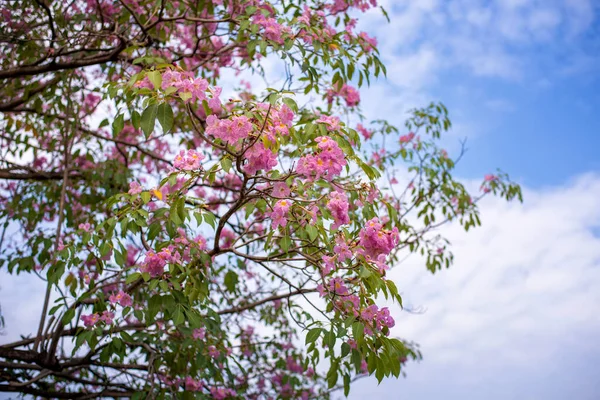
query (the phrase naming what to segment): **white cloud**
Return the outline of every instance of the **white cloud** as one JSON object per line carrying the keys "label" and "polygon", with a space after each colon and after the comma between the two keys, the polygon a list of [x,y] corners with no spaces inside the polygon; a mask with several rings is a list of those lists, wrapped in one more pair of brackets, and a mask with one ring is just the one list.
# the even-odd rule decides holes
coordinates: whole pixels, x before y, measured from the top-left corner
{"label": "white cloud", "polygon": [[[585,175],[563,186],[536,191],[525,188],[525,204],[505,203],[497,199],[486,199],[481,205],[483,226],[468,233],[462,232],[458,226],[446,226],[442,232],[452,240],[456,265],[433,275],[425,270],[422,260],[416,257],[395,268],[391,274],[408,303],[427,308],[424,314],[416,315],[404,313],[396,320],[395,335],[419,342],[424,353],[424,362],[417,367],[409,365],[407,381],[387,381],[378,392],[382,399],[396,399],[399,388],[408,387],[414,398],[425,398],[429,390],[419,385],[430,381],[454,391],[462,385],[479,384],[468,397],[446,397],[472,399],[485,398],[483,390],[505,393],[519,378],[510,371],[520,371],[534,379],[537,373],[570,378],[568,390],[576,398],[594,398],[590,392],[592,385],[582,373],[586,365],[583,357],[569,359],[574,354],[585,354],[600,362],[600,343],[590,338],[600,335],[600,239],[595,233],[600,226],[600,175]],[[373,382],[357,385],[356,398],[373,389]],[[542,399],[543,386],[526,389],[534,399]],[[571,371],[555,371],[556,364],[567,361],[574,363]],[[503,382],[495,382],[490,371],[503,371]],[[454,377],[451,383],[436,374],[442,370]],[[600,386],[596,385],[595,395],[600,395]],[[564,398],[556,395],[547,398]]]}
{"label": "white cloud", "polygon": [[497,0],[493,1],[473,0],[458,0],[450,2],[433,1],[402,1],[384,2],[383,6],[388,10],[391,20],[389,25],[382,23],[382,17],[375,12],[367,13],[362,26],[378,37],[383,58],[389,66],[399,65],[399,69],[408,70],[407,79],[399,81],[402,86],[420,88],[435,82],[437,75],[446,70],[458,67],[466,67],[475,75],[513,80],[536,75],[540,68],[555,69],[556,65],[541,65],[546,61],[534,57],[538,52],[528,52],[538,46],[545,46],[545,52],[556,52],[559,47],[570,55],[567,59],[595,56],[586,52],[579,55],[577,49],[582,46],[578,40],[592,27],[597,11],[590,0]]}

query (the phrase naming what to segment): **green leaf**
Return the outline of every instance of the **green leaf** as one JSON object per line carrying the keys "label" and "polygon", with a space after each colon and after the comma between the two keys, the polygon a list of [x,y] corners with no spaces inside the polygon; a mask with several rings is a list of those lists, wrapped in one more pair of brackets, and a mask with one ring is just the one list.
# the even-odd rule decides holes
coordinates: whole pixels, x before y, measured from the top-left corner
{"label": "green leaf", "polygon": [[290,237],[286,235],[282,238],[281,239],[279,242],[281,249],[285,252],[287,252],[290,247],[292,242]]}
{"label": "green leaf", "polygon": [[136,272],[128,276],[126,280],[126,284],[129,284],[137,280],[141,277],[141,274],[138,272]]}
{"label": "green leaf", "polygon": [[350,389],[350,382],[351,382],[349,374],[344,374],[343,378],[344,384],[344,394],[347,398],[348,397]]}
{"label": "green leaf", "polygon": [[352,325],[352,330],[354,339],[359,345],[362,343],[364,335],[364,326],[362,323],[358,322],[354,322]]}
{"label": "green leaf", "polygon": [[236,273],[232,271],[228,271],[224,279],[224,283],[228,291],[233,293],[239,281],[238,275]]}
{"label": "green leaf", "polygon": [[320,328],[313,328],[307,333],[306,338],[305,340],[307,345],[316,341],[319,337],[322,331],[322,329]]}
{"label": "green leaf", "polygon": [[140,196],[145,204],[146,204],[151,200],[152,196],[150,192],[149,191],[145,191],[141,193]]}
{"label": "green leaf", "polygon": [[112,126],[113,130],[113,135],[114,137],[118,136],[124,127],[124,116],[123,114],[119,114],[115,119],[113,122]]}
{"label": "green leaf", "polygon": [[232,166],[232,161],[230,158],[226,157],[222,159],[221,164],[222,167],[224,171],[228,173],[230,170]]}
{"label": "green leaf", "polygon": [[135,129],[139,129],[140,128],[141,118],[140,113],[135,110],[134,109],[131,113],[131,121]]}
{"label": "green leaf", "polygon": [[149,71],[147,75],[149,79],[157,90],[161,88],[162,82],[162,77],[160,72],[158,71]]}
{"label": "green leaf", "polygon": [[287,97],[283,97],[282,101],[285,104],[295,113],[297,113],[298,109],[298,108],[297,104],[294,99]]}
{"label": "green leaf", "polygon": [[318,231],[316,227],[312,225],[308,225],[306,228],[306,231],[311,241],[313,241],[317,238],[318,234]]}
{"label": "green leaf", "polygon": [[350,352],[351,349],[348,343],[344,342],[341,347],[341,355],[342,357],[346,357]]}
{"label": "green leaf", "polygon": [[186,101],[192,98],[192,93],[190,92],[180,92],[179,94],[180,98],[184,101]]}
{"label": "green leaf", "polygon": [[157,115],[160,125],[161,123],[162,128],[165,133],[171,130],[173,126],[174,122],[174,117],[173,112],[171,106],[167,103],[161,103],[158,107],[157,111]]}
{"label": "green leaf", "polygon": [[64,315],[62,319],[62,324],[65,325],[69,323],[73,318],[75,315],[75,309],[71,308],[69,308]]}
{"label": "green leaf", "polygon": [[158,107],[155,103],[147,107],[143,112],[141,118],[141,127],[147,139],[150,136],[154,129],[156,117],[157,117]]}
{"label": "green leaf", "polygon": [[173,316],[173,321],[176,326],[181,324],[185,321],[185,317],[183,312],[182,310],[182,306],[180,305],[178,305],[175,309]]}

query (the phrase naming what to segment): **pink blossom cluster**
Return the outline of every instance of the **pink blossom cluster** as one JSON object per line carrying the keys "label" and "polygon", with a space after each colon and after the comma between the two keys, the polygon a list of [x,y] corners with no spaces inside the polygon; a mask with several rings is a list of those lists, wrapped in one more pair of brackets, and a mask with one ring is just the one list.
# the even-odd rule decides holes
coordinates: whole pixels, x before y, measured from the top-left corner
{"label": "pink blossom cluster", "polygon": [[287,225],[287,219],[289,211],[291,204],[288,200],[280,200],[275,203],[273,210],[269,215],[272,220],[271,228],[276,230],[279,226],[284,227]]}
{"label": "pink blossom cluster", "polygon": [[194,78],[191,72],[183,71],[180,72],[168,69],[162,73],[162,83],[161,88],[165,90],[171,87],[175,88],[177,93],[181,96],[183,93],[187,93],[191,96],[189,100],[196,101],[200,101],[207,100],[209,108],[215,113],[220,113],[221,109],[221,103],[219,97],[221,90],[220,88],[216,88],[210,91],[212,97],[208,98],[205,92],[209,91],[208,81],[202,78]]}
{"label": "pink blossom cluster", "polygon": [[346,161],[343,152],[335,141],[328,137],[322,136],[316,138],[318,150],[316,153],[302,157],[298,163],[297,172],[310,179],[318,179],[322,177],[327,180],[331,180],[336,176],[341,175],[342,167],[346,165]]}
{"label": "pink blossom cluster", "polygon": [[331,293],[341,296],[345,296],[349,294],[349,290],[347,286],[345,284],[342,278],[338,277],[337,277],[330,279],[327,285],[327,290]]}
{"label": "pink blossom cluster", "polygon": [[118,292],[118,293],[110,295],[109,300],[113,305],[118,304],[124,307],[132,306],[133,303],[130,295],[122,290]]}
{"label": "pink blossom cluster", "polygon": [[263,34],[266,39],[271,40],[279,44],[283,44],[284,42],[283,34],[290,34],[291,32],[290,27],[279,24],[275,18],[264,16],[262,13],[258,12],[252,17],[252,22],[260,26],[264,29]]}
{"label": "pink blossom cluster", "polygon": [[237,144],[239,140],[247,138],[252,131],[252,125],[246,116],[237,116],[227,119],[220,119],[214,115],[209,115],[206,121],[207,126],[206,129],[206,134],[211,135],[216,138],[220,139],[229,144]]}
{"label": "pink blossom cluster", "polygon": [[286,365],[287,369],[291,372],[300,374],[304,373],[304,369],[300,363],[293,357],[289,355],[286,359]]}
{"label": "pink blossom cluster", "polygon": [[186,150],[188,151],[182,150],[175,158],[173,166],[176,169],[187,171],[191,171],[198,170],[202,169],[201,165],[201,161],[204,159],[204,155],[192,149]]}
{"label": "pink blossom cluster", "polygon": [[98,322],[102,321],[107,325],[112,325],[114,317],[114,313],[110,311],[104,311],[101,315],[97,313],[86,315],[82,315],[81,318],[83,322],[86,327],[91,327],[95,326]]}
{"label": "pink blossom cluster", "polygon": [[373,132],[365,128],[362,124],[358,124],[356,129],[364,138],[366,140],[370,139],[373,135]]}
{"label": "pink blossom cluster", "polygon": [[185,378],[185,390],[188,391],[196,392],[201,391],[204,387],[204,382],[200,380],[197,380],[189,376]]}
{"label": "pink blossom cluster", "polygon": [[411,132],[409,133],[401,136],[399,140],[402,145],[411,142],[415,137],[415,133]]}
{"label": "pink blossom cluster", "polygon": [[336,270],[336,266],[335,263],[336,257],[334,256],[330,256],[324,255],[322,256],[323,264],[322,271],[322,275],[325,276],[329,275],[331,272]]}
{"label": "pink blossom cluster", "polygon": [[267,103],[258,103],[257,108],[262,111],[264,117],[268,119],[264,132],[270,141],[275,141],[278,136],[285,136],[289,135],[289,129],[292,127],[294,115],[293,111],[285,104],[278,106],[274,106]]}
{"label": "pink blossom cluster", "polygon": [[143,272],[149,273],[151,277],[157,277],[161,276],[164,272],[164,268],[167,263],[178,263],[181,259],[180,254],[175,250],[174,246],[171,245],[157,253],[150,251],[146,254],[144,262],[140,269]]}
{"label": "pink blossom cluster", "polygon": [[247,150],[244,155],[246,158],[247,162],[244,166],[244,172],[250,175],[254,175],[261,170],[267,172],[273,169],[277,164],[276,154],[265,146],[263,142],[259,140]]}
{"label": "pink blossom cluster", "polygon": [[322,115],[316,122],[318,123],[322,123],[327,125],[327,130],[331,132],[335,132],[340,130],[341,128],[339,117]]}
{"label": "pink blossom cluster", "polygon": [[273,197],[282,198],[288,197],[291,193],[291,191],[288,185],[284,182],[278,182],[273,185],[272,193],[271,194]]}
{"label": "pink blossom cluster", "polygon": [[234,232],[226,228],[224,228],[221,232],[220,237],[221,242],[222,240],[221,247],[224,248],[230,248],[233,244],[237,238]]}
{"label": "pink blossom cluster", "polygon": [[364,12],[373,7],[377,7],[377,0],[334,0],[333,3],[327,6],[332,13],[334,14],[347,11],[350,8],[356,8]]}
{"label": "pink blossom cluster", "polygon": [[[391,328],[395,326],[395,322],[393,318],[390,314],[389,308],[385,307],[379,309],[377,305],[373,304],[361,310],[360,316],[362,320],[369,323],[370,326],[377,330],[381,331],[384,327]],[[365,328],[365,333],[370,334],[374,334],[369,326]]]}
{"label": "pink blossom cluster", "polygon": [[348,213],[349,208],[348,199],[345,193],[339,191],[335,191],[329,195],[329,201],[326,206],[333,216],[334,222],[331,227],[332,230],[336,230],[339,226],[351,223]]}
{"label": "pink blossom cluster", "polygon": [[495,175],[491,174],[486,174],[484,178],[484,181],[481,186],[480,191],[481,189],[484,193],[488,193],[491,191],[490,184],[491,183],[497,180],[499,178]]}
{"label": "pink blossom cluster", "polygon": [[385,230],[377,217],[367,221],[367,225],[358,233],[360,238],[358,243],[361,248],[360,253],[375,260],[380,259],[379,256],[383,255],[384,256],[389,254],[399,242],[399,233],[396,227],[391,231]]}
{"label": "pink blossom cluster", "polygon": [[142,192],[142,188],[140,184],[137,182],[134,181],[129,183],[129,189],[128,193],[131,195],[133,195],[138,194]]}
{"label": "pink blossom cluster", "polygon": [[206,329],[202,327],[193,330],[192,337],[197,340],[204,340],[206,336]]}
{"label": "pink blossom cluster", "polygon": [[376,38],[370,36],[365,32],[360,32],[358,36],[360,44],[364,51],[368,53],[372,51],[372,50],[376,48],[378,43]]}
{"label": "pink blossom cluster", "polygon": [[348,107],[353,107],[358,105],[360,101],[360,95],[357,89],[347,84],[343,84],[339,89],[330,88],[326,94],[327,101],[332,104],[334,97],[340,97],[344,99]]}
{"label": "pink blossom cluster", "polygon": [[90,223],[82,223],[78,225],[78,229],[79,229],[85,232],[90,232],[91,228],[91,227]]}
{"label": "pink blossom cluster", "polygon": [[335,242],[334,251],[338,258],[338,262],[343,262],[346,260],[350,260],[353,256],[352,252],[349,246],[344,237],[340,235],[336,237]]}
{"label": "pink blossom cluster", "polygon": [[236,397],[238,393],[234,390],[229,388],[219,388],[213,387],[210,389],[210,393],[213,399],[218,400],[223,400],[229,397]]}

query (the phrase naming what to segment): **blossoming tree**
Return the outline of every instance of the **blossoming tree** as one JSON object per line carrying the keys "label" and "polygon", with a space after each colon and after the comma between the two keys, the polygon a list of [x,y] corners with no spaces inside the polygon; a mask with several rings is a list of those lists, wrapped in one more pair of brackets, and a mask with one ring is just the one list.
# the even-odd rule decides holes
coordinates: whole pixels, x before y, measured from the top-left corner
{"label": "blossoming tree", "polygon": [[[289,0],[269,3],[263,0],[25,0],[21,2],[0,1],[0,205],[2,274],[22,274],[47,282],[37,331],[23,333],[22,340],[0,345],[0,390],[47,398],[329,398],[333,390],[349,391],[351,382],[361,376],[399,377],[407,360],[421,357],[415,346],[393,336],[394,317],[384,304],[402,302],[397,285],[386,274],[405,255],[418,252],[431,272],[451,265],[451,251],[434,229],[451,220],[468,229],[479,224],[477,200],[488,193],[511,199],[520,197],[520,189],[500,173],[486,177],[479,193],[471,195],[451,175],[456,160],[436,145],[440,135],[451,126],[441,103],[411,112],[402,131],[381,120],[369,123],[361,116],[359,87],[385,72],[372,37],[357,30],[357,15],[376,7],[375,0]],[[237,73],[272,79],[281,71],[278,88],[253,93],[245,82],[225,97],[221,86]],[[18,328],[18,321],[7,321],[8,330]]]}

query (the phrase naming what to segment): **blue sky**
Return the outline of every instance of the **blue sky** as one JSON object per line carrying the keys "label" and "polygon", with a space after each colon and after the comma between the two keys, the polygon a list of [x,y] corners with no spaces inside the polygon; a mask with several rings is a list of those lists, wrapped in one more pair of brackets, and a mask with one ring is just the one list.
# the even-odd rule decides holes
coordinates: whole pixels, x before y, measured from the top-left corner
{"label": "blue sky", "polygon": [[374,99],[381,96],[403,109],[432,100],[442,100],[448,107],[456,127],[454,135],[468,138],[469,154],[459,171],[470,178],[501,167],[528,184],[537,187],[563,182],[573,175],[600,168],[600,158],[594,153],[600,142],[600,118],[596,117],[600,102],[599,84],[600,68],[600,25],[597,20],[598,4],[588,0],[504,0],[488,1],[462,0],[446,1],[422,0],[417,2],[391,1],[384,5],[390,12],[391,24],[382,24],[377,12],[370,13],[365,28],[378,36],[382,56],[388,67],[388,81],[379,83],[382,87],[365,90],[367,99],[374,101],[373,107],[367,106],[367,113],[389,118],[389,108],[379,111],[381,102]]}
{"label": "blue sky", "polygon": [[[600,142],[600,2],[591,0],[384,0],[392,22],[386,25],[380,13],[372,11],[363,16],[362,28],[379,37],[381,55],[388,68],[388,77],[361,91],[363,113],[371,119],[386,118],[401,126],[407,109],[440,99],[449,107],[455,129],[444,142],[450,151],[455,150],[460,139],[467,138],[468,152],[458,168],[457,174],[476,189],[476,180],[500,167],[524,186],[525,204],[519,205],[488,199],[481,204],[483,227],[467,234],[454,226],[446,226],[442,232],[452,240],[456,265],[432,276],[419,258],[409,258],[390,273],[403,294],[405,303],[425,309],[424,314],[414,315],[395,310],[397,324],[392,334],[421,343],[424,361],[407,366],[407,379],[386,380],[380,385],[373,379],[365,379],[352,388],[350,399],[454,399],[600,400],[600,342]],[[3,281],[2,293],[3,310],[7,319],[21,322],[19,331],[33,331],[39,311],[36,302],[22,302],[24,292],[43,294],[43,287],[19,278]],[[1,341],[17,338],[18,331],[12,330]]]}
{"label": "blue sky", "polygon": [[524,186],[525,204],[519,205],[488,199],[481,204],[483,227],[466,235],[453,225],[441,230],[453,243],[455,266],[434,276],[424,270],[422,259],[414,258],[394,268],[392,275],[404,294],[405,302],[426,309],[420,316],[399,312],[394,334],[420,343],[425,359],[419,364],[407,366],[407,379],[384,381],[381,385],[369,378],[353,387],[350,398],[407,399],[588,399],[600,399],[600,345],[596,342],[600,334],[600,124],[600,3],[589,0],[450,0],[388,0],[384,5],[390,13],[391,24],[382,24],[376,12],[368,13],[362,27],[378,36],[382,56],[388,67],[388,79],[362,91],[364,114],[373,118],[396,116],[398,126],[406,110],[433,100],[442,100],[449,108],[455,128],[444,143],[451,150],[456,150],[460,139],[467,138],[468,151],[456,173],[476,188],[475,180],[499,167]]}

